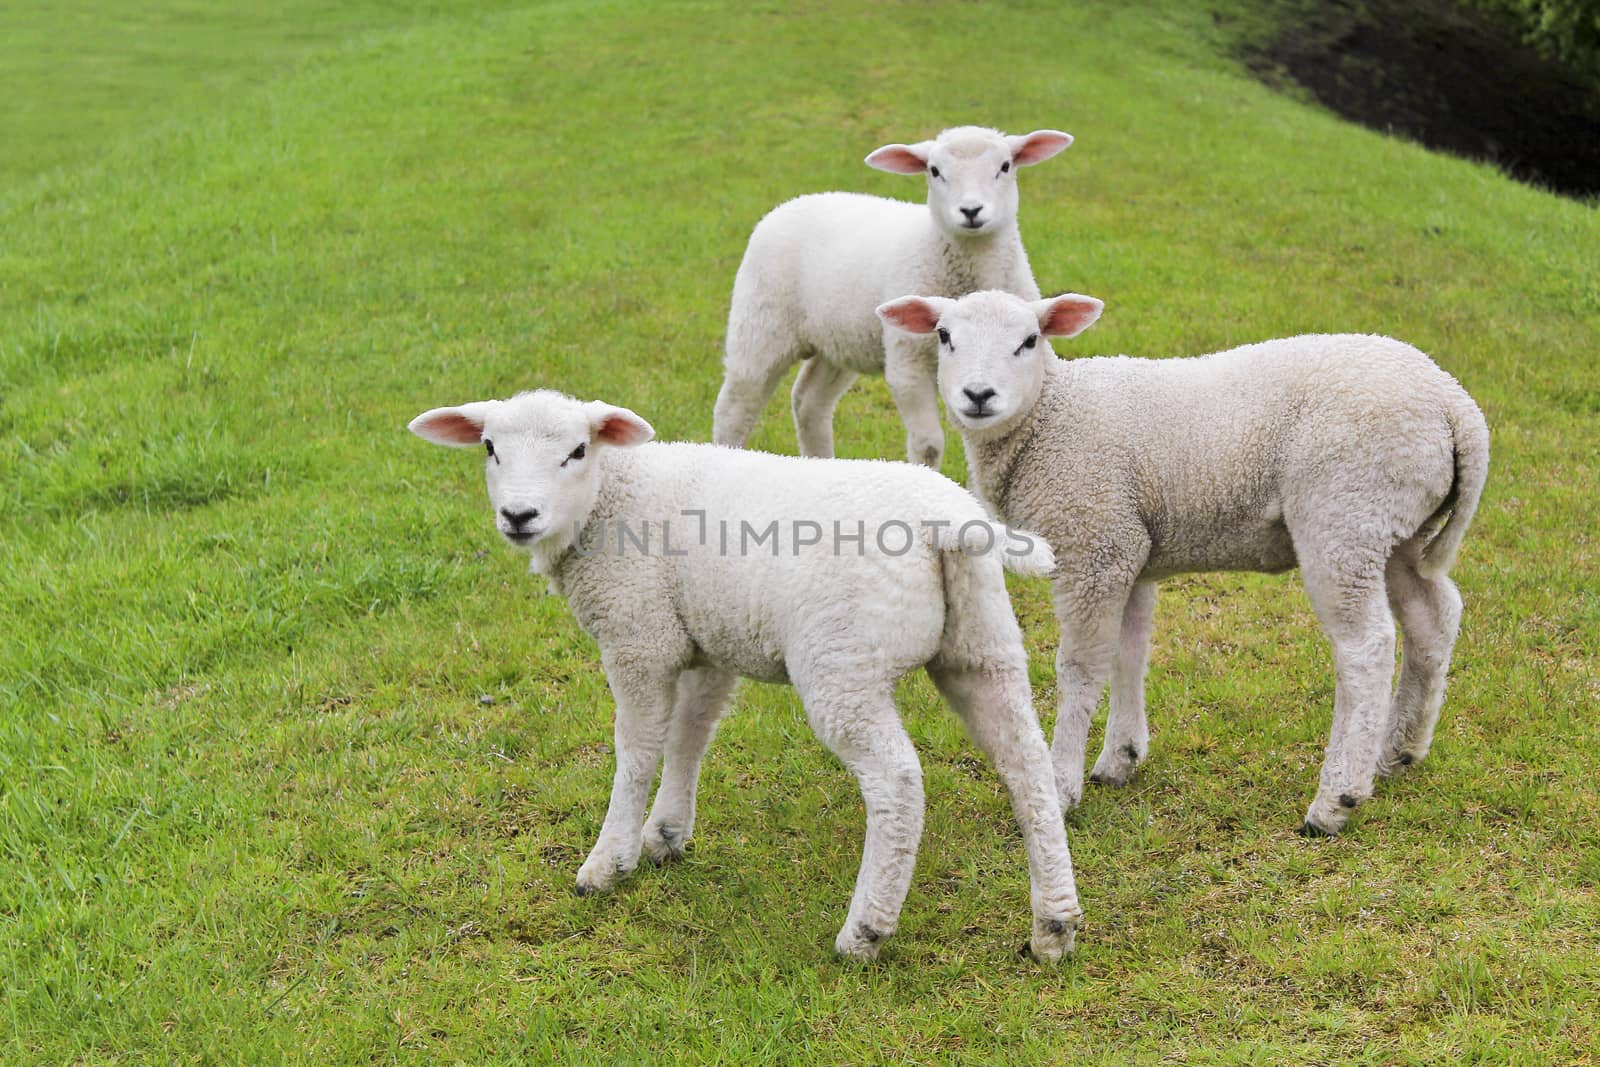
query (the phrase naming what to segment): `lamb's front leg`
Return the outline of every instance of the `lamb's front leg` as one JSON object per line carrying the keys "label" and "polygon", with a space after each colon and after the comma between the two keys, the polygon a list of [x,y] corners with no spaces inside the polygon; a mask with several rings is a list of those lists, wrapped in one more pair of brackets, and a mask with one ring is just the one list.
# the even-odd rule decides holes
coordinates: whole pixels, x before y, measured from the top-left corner
{"label": "lamb's front leg", "polygon": [[652,860],[659,863],[682,855],[694,826],[698,777],[701,762],[737,681],[733,674],[712,668],[685,670],[678,680],[675,706],[667,738],[660,783],[643,835],[643,847]]}
{"label": "lamb's front leg", "polygon": [[1123,610],[1119,640],[1111,680],[1110,707],[1102,750],[1089,777],[1096,783],[1119,787],[1125,785],[1148,751],[1149,738],[1144,696],[1144,688],[1154,621],[1156,587],[1154,582],[1137,583]]}
{"label": "lamb's front leg", "polygon": [[885,333],[885,379],[907,430],[907,451],[909,460],[937,470],[941,464],[944,446],[944,431],[939,415],[936,380],[937,352],[926,338],[908,335],[897,330],[890,330]]}
{"label": "lamb's front leg", "polygon": [[608,679],[616,702],[614,741],[616,768],[608,810],[597,841],[577,875],[577,891],[581,896],[608,889],[637,866],[642,846],[642,831],[648,792],[658,766],[674,706],[678,670],[604,656]]}
{"label": "lamb's front leg", "polygon": [[1061,638],[1057,656],[1057,716],[1052,746],[1052,759],[1061,806],[1065,812],[1081,801],[1086,747],[1091,720],[1112,671],[1125,607],[1131,592],[1131,584],[1108,590],[1102,583],[1078,581],[1078,574],[1060,567],[1054,591]]}

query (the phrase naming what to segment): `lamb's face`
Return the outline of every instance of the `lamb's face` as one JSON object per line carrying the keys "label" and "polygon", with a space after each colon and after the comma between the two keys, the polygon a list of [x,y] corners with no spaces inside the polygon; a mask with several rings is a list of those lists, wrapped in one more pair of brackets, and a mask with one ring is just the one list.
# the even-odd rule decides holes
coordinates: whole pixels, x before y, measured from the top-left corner
{"label": "lamb's face", "polygon": [[927,203],[937,225],[947,234],[963,239],[994,233],[1015,223],[1018,205],[1016,169],[1052,157],[1072,142],[1070,135],[1054,131],[1039,131],[1023,136],[1009,136],[981,127],[961,127],[944,131],[937,139],[912,145],[888,145],[867,156],[868,165],[896,173],[927,175]]}
{"label": "lamb's face", "polygon": [[1019,415],[1031,409],[1039,394],[1046,360],[1054,357],[1030,305],[1014,299],[967,300],[954,302],[937,321],[939,390],[952,419],[965,431],[985,435],[1005,432]]}
{"label": "lamb's face", "polygon": [[599,469],[592,454],[593,432],[581,404],[547,402],[536,394],[502,403],[486,417],[482,433],[487,488],[497,530],[514,544],[528,547],[554,532],[573,533],[586,520],[599,488]]}
{"label": "lamb's face", "polygon": [[436,443],[459,447],[476,446],[484,448],[485,476],[496,528],[512,544],[531,548],[549,539],[571,540],[587,521],[601,486],[601,472],[595,453],[600,447],[639,444],[653,436],[652,428],[632,412],[597,402],[585,404],[556,392],[538,391],[508,399],[430,410],[409,424],[413,432]]}
{"label": "lamb's face", "polygon": [[1037,401],[1048,361],[1055,358],[1045,336],[1069,337],[1083,331],[1097,319],[1104,305],[1097,299],[1073,293],[1030,303],[1004,292],[986,291],[955,300],[941,298],[905,297],[877,308],[884,322],[912,333],[938,335],[938,388],[952,419],[968,437],[984,439],[1007,434]]}
{"label": "lamb's face", "polygon": [[957,237],[970,237],[1000,229],[1015,221],[1018,205],[1016,170],[1009,147],[1003,138],[987,131],[961,136],[942,135],[928,154],[927,177],[927,202],[937,224],[948,233]]}

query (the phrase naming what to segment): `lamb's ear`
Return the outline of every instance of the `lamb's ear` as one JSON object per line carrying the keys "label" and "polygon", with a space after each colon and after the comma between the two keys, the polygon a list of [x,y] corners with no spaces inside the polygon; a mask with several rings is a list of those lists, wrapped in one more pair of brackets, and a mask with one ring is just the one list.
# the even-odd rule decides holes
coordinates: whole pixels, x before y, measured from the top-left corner
{"label": "lamb's ear", "polygon": [[407,425],[411,432],[433,443],[451,447],[472,447],[481,444],[484,422],[495,401],[479,401],[455,407],[444,407],[432,409],[416,417]]}
{"label": "lamb's ear", "polygon": [[878,148],[866,157],[864,161],[868,166],[891,173],[904,174],[919,174],[925,171],[929,154],[934,142],[926,141],[914,145],[892,144]]}
{"label": "lamb's ear", "polygon": [[1069,338],[1083,332],[1099,318],[1104,306],[1102,301],[1096,298],[1074,293],[1068,293],[1054,297],[1030,303],[1029,307],[1036,314],[1041,332],[1047,336]]}
{"label": "lamb's ear", "polygon": [[592,438],[596,441],[619,447],[632,447],[650,441],[655,435],[653,428],[642,418],[630,410],[595,401],[584,405],[590,421]]}
{"label": "lamb's ear", "polygon": [[1071,135],[1060,131],[1046,129],[1034,131],[1026,135],[1014,135],[1007,137],[1012,153],[1012,161],[1019,167],[1039,163],[1051,158],[1071,145],[1074,139]]}
{"label": "lamb's ear", "polygon": [[938,297],[907,296],[880,305],[875,312],[884,323],[910,333],[925,335],[934,332],[941,317],[955,304],[954,300]]}

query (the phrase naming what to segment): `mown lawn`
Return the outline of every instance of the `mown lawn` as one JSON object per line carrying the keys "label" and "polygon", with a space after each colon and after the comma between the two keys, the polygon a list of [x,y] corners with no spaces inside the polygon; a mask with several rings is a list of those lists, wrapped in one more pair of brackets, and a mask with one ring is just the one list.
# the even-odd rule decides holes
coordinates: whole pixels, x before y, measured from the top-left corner
{"label": "mown lawn", "polygon": [[[1192,5],[587,3],[295,3],[271,20],[173,0],[81,0],[0,19],[0,696],[0,1061],[13,1062],[647,1061],[1584,1062],[1600,1042],[1600,737],[1600,557],[1600,214],[1351,125],[1257,86],[1227,57],[1226,29]],[[900,932],[874,967],[843,965],[829,954],[858,863],[863,810],[853,782],[812,737],[789,690],[747,685],[708,759],[691,855],[599,899],[569,891],[605,808],[611,709],[594,646],[490,528],[476,460],[416,442],[403,427],[422,408],[546,385],[635,407],[666,437],[708,438],[726,299],[748,229],[782,198],[834,187],[917,197],[918,185],[862,167],[867,150],[964,122],[1071,130],[1075,147],[1023,177],[1023,229],[1041,285],[1106,298],[1103,323],[1060,351],[1177,355],[1311,329],[1389,332],[1432,352],[1483,403],[1495,436],[1491,487],[1456,574],[1468,607],[1445,716],[1429,762],[1381,789],[1340,840],[1305,841],[1293,833],[1313,789],[1333,700],[1329,657],[1293,578],[1205,575],[1164,588],[1151,678],[1152,756],[1127,791],[1093,790],[1068,823],[1087,919],[1074,960],[1046,971],[1012,955],[1027,930],[1026,864],[999,785],[921,678],[902,700],[928,776],[928,831]],[[902,431],[881,381],[847,396],[838,434],[846,455],[899,457]],[[1017,583],[1042,715],[1051,717],[1054,631],[1043,583]],[[786,407],[773,403],[754,445],[793,451]],[[953,434],[945,471],[964,475]]]}

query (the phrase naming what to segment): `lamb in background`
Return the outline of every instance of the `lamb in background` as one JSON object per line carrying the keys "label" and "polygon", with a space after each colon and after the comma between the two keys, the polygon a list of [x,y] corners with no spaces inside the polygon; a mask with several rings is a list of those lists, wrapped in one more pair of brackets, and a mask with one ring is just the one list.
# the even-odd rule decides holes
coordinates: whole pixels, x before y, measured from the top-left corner
{"label": "lamb in background", "polygon": [[1001,289],[1031,300],[1040,297],[1018,230],[1016,169],[1047,160],[1073,143],[1071,135],[1048,129],[1014,137],[981,127],[957,127],[914,145],[885,145],[865,158],[870,166],[897,174],[927,174],[927,205],[843,192],[801,196],[774,209],[755,227],[735,279],[726,337],[725,379],[716,403],[713,441],[742,448],[780,378],[798,361],[806,361],[794,383],[792,404],[801,455],[832,457],[834,407],[857,375],[884,374],[907,429],[907,452],[912,461],[939,468],[945,441],[935,391],[935,349],[926,340],[884,328],[873,313],[878,303],[909,292],[955,297],[982,289]]}
{"label": "lamb in background", "polygon": [[[931,470],[877,461],[808,460],[694,444],[646,444],[654,431],[632,411],[542,391],[424,412],[410,430],[437,444],[486,448],[489,499],[502,535],[531,551],[533,569],[547,576],[597,643],[616,702],[614,784],[603,828],[576,881],[580,894],[607,889],[636,866],[642,848],[658,861],[682,852],[692,830],[699,765],[739,675],[796,686],[813,729],[858,779],[868,809],[864,854],[849,912],[835,946],[846,957],[873,958],[895,927],[909,886],[924,819],[921,767],[892,700],[895,682],[923,666],[978,745],[990,755],[1011,797],[1027,850],[1032,888],[1032,954],[1051,961],[1070,951],[1081,914],[1048,749],[1033,711],[1025,653],[1006,590],[1001,565],[1043,576],[1054,564],[1044,543],[996,527],[969,493]],[[644,801],[664,754],[661,782],[647,822]]]}
{"label": "lamb in background", "polygon": [[[1046,536],[1057,557],[1054,598],[1062,636],[1057,660],[1058,716],[1052,752],[1063,807],[1079,801],[1089,719],[1109,676],[1112,695],[1104,745],[1090,777],[1113,786],[1125,783],[1149,748],[1143,695],[1157,580],[1171,575],[1206,570],[1282,571],[1298,566],[1319,623],[1332,645],[1337,678],[1334,715],[1319,789],[1301,828],[1306,835],[1337,834],[1354,808],[1371,796],[1374,778],[1425,758],[1438,717],[1463,604],[1447,575],[1478,505],[1490,459],[1484,415],[1460,385],[1419,350],[1390,338],[1354,335],[1309,335],[1270,341],[1191,359],[1056,358],[1042,336],[1073,337],[1097,320],[1102,302],[1072,293],[1030,303],[1005,293],[983,292],[958,300],[907,296],[878,309],[885,322],[914,335],[938,336],[940,392],[964,440],[974,488],[998,517]],[[1403,663],[1392,695],[1396,620],[1404,637]]]}

